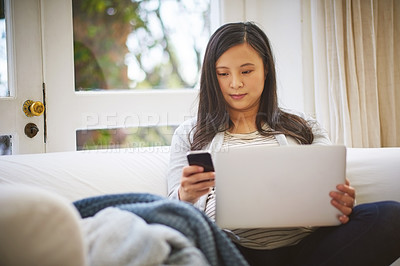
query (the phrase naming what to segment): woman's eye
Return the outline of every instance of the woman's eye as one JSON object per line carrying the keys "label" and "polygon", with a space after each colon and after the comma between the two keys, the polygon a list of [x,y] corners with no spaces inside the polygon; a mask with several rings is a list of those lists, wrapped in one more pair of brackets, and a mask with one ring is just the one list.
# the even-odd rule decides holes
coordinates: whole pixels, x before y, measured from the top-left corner
{"label": "woman's eye", "polygon": [[218,76],[227,76],[229,74],[227,73],[217,73]]}
{"label": "woman's eye", "polygon": [[252,70],[246,70],[248,71],[243,71],[242,74],[248,74],[252,72]]}

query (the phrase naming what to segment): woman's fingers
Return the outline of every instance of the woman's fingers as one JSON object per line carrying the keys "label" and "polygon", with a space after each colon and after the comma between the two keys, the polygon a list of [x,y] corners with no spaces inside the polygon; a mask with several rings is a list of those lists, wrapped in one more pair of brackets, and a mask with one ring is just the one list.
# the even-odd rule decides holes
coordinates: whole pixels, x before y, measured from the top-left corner
{"label": "woman's fingers", "polygon": [[331,203],[334,207],[335,207],[345,215],[349,216],[352,212],[352,206],[346,206],[348,205],[334,198],[332,198]]}
{"label": "woman's fingers", "polygon": [[337,189],[342,192],[349,194],[349,196],[353,198],[354,200],[356,197],[356,193],[355,189],[351,186],[349,181],[346,177],[345,184],[346,185],[340,184],[337,187]]}
{"label": "woman's fingers", "polygon": [[345,184],[340,184],[336,187],[338,191],[334,191],[330,192],[330,195],[332,199],[331,204],[335,207],[341,212],[344,214],[339,217],[339,219],[343,224],[348,222],[349,220],[349,216],[352,212],[352,210],[355,204],[355,197],[356,193],[354,188],[350,186],[350,184],[347,178],[346,179]]}
{"label": "woman's fingers", "polygon": [[346,207],[353,208],[355,203],[355,199],[349,194],[345,192],[332,191],[331,193],[330,191],[330,197],[331,195],[332,199],[336,201],[342,205]]}
{"label": "woman's fingers", "polygon": [[189,183],[198,183],[200,182],[213,180],[215,177],[215,173],[213,172],[203,172],[204,168],[200,166],[187,166],[183,168],[183,170],[182,179],[186,179]]}
{"label": "woman's fingers", "polygon": [[211,187],[215,186],[215,172],[202,172],[204,171],[203,167],[195,166],[185,166],[183,170],[179,192],[179,198],[184,201],[195,203],[198,199],[200,197],[208,192]]}

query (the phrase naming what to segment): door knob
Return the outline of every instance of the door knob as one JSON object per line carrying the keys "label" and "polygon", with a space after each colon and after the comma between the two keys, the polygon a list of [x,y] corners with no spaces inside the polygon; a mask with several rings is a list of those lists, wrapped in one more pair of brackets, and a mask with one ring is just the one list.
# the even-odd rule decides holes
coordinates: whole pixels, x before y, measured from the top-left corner
{"label": "door knob", "polygon": [[28,123],[25,127],[24,131],[27,137],[32,138],[36,136],[39,131],[39,129],[36,124],[32,123]]}
{"label": "door knob", "polygon": [[35,116],[39,116],[43,114],[45,109],[45,108],[44,104],[39,101],[36,101],[28,100],[24,102],[23,106],[23,110],[26,116],[30,117]]}

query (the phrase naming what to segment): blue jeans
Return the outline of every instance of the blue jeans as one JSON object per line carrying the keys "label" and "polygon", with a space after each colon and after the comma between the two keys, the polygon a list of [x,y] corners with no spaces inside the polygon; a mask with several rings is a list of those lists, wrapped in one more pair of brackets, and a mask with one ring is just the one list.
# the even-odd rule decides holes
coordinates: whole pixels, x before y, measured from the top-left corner
{"label": "blue jeans", "polygon": [[321,227],[296,245],[270,250],[258,250],[250,249],[237,245],[238,248],[250,265],[291,265],[304,265],[311,266],[315,265],[350,266],[382,266],[389,265],[400,257],[400,202],[385,201],[358,205],[354,208],[350,217],[350,221],[346,224],[334,227]]}

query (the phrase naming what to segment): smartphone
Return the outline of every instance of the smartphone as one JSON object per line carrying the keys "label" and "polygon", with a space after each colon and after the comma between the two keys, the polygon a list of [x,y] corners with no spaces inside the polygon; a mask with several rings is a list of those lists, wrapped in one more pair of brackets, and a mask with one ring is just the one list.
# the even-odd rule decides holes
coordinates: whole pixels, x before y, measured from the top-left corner
{"label": "smartphone", "polygon": [[191,151],[187,153],[187,158],[189,165],[194,165],[201,166],[204,168],[204,172],[213,172],[214,170],[214,168],[210,152],[206,151]]}

